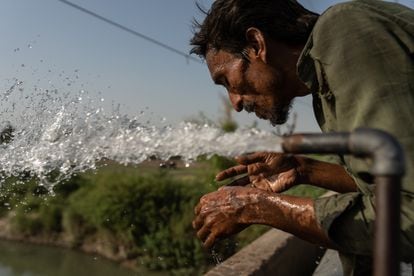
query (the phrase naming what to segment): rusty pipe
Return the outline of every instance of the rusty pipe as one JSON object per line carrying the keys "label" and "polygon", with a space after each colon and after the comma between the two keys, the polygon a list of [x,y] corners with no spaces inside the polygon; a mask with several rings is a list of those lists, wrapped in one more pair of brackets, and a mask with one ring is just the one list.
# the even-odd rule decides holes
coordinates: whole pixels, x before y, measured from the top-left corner
{"label": "rusty pipe", "polygon": [[318,134],[299,134],[288,136],[283,138],[282,147],[285,152],[301,154],[307,153],[324,154],[349,154],[359,158],[367,158],[372,160],[372,165],[369,172],[374,176],[374,180],[376,184],[376,212],[375,231],[374,250],[373,254],[374,260],[374,276],[398,276],[400,267],[399,260],[400,204],[400,193],[401,179],[405,172],[404,154],[400,144],[389,134],[381,130],[366,128],[361,128],[349,133],[345,132]]}

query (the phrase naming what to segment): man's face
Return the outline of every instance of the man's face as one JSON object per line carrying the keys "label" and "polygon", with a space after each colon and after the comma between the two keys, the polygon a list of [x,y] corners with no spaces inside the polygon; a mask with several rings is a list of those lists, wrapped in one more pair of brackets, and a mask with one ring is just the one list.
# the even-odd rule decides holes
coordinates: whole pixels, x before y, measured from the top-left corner
{"label": "man's face", "polygon": [[276,66],[265,63],[258,59],[253,58],[248,61],[240,57],[223,50],[217,50],[212,49],[207,52],[206,61],[212,78],[215,83],[224,86],[227,90],[231,102],[235,110],[239,112],[243,109],[248,112],[255,112],[256,116],[262,119],[269,120],[272,125],[281,124],[285,123],[287,119],[291,104],[292,97],[286,87],[286,76],[283,69]]}

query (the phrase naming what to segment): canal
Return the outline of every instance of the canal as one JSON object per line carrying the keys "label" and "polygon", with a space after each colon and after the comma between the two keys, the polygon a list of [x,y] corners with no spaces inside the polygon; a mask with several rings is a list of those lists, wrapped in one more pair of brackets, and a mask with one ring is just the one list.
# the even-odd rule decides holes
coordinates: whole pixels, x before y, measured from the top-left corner
{"label": "canal", "polygon": [[17,242],[0,240],[0,276],[92,276],[96,275],[103,276],[118,276],[137,275],[160,276],[166,275],[166,273],[159,273],[143,270],[135,272],[120,266],[118,264],[96,255],[87,254],[73,250],[54,247],[35,245]]}

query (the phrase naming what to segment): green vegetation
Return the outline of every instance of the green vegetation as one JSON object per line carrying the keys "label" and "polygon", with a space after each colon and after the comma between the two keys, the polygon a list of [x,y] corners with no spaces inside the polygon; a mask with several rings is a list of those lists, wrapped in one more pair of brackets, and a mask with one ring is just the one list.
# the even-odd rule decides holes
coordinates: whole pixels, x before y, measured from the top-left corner
{"label": "green vegetation", "polygon": [[233,116],[233,112],[234,110],[231,103],[228,98],[222,95],[221,94],[221,98],[223,109],[221,113],[222,113],[222,118],[219,119],[219,125],[221,129],[225,132],[233,132],[237,130],[238,126],[237,122],[234,120]]}
{"label": "green vegetation", "polygon": [[[161,169],[156,161],[148,162],[135,167],[128,167],[110,163],[102,167],[96,172],[90,172],[75,176],[69,180],[54,186],[52,195],[34,180],[24,182],[10,178],[0,188],[0,218],[4,219],[9,218],[14,234],[26,237],[36,237],[63,240],[72,247],[79,247],[92,241],[105,249],[108,255],[122,261],[129,261],[156,270],[165,270],[174,275],[194,275],[203,274],[215,261],[225,259],[266,231],[269,227],[253,226],[248,228],[234,237],[223,241],[215,247],[214,254],[204,251],[191,226],[194,207],[202,195],[217,189],[217,184],[212,180],[217,172],[232,165],[234,161],[218,156],[208,159],[202,158],[187,169],[181,164],[175,169]],[[289,192],[289,194],[306,194],[313,197],[319,196],[323,191],[300,186]]]}

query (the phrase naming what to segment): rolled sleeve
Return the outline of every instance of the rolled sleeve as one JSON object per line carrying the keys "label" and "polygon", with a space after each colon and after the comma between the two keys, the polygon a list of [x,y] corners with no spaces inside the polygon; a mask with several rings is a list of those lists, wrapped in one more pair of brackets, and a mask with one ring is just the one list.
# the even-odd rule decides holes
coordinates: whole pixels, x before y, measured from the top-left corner
{"label": "rolled sleeve", "polygon": [[356,192],[355,193],[337,194],[332,196],[316,199],[314,205],[316,218],[323,230],[338,247],[339,251],[362,255],[367,255],[372,254],[372,242],[375,213],[372,203],[372,197],[363,195]]}
{"label": "rolled sleeve", "polygon": [[[336,194],[332,196],[315,199],[314,206],[316,218],[321,227],[327,235],[337,246],[339,251],[359,255],[371,255],[372,251],[375,222],[375,217],[374,196],[357,193],[347,193],[343,194]],[[401,224],[400,239],[402,260],[408,262],[412,262],[414,254],[414,230],[411,222],[414,214],[412,197],[403,193],[401,199]]]}

